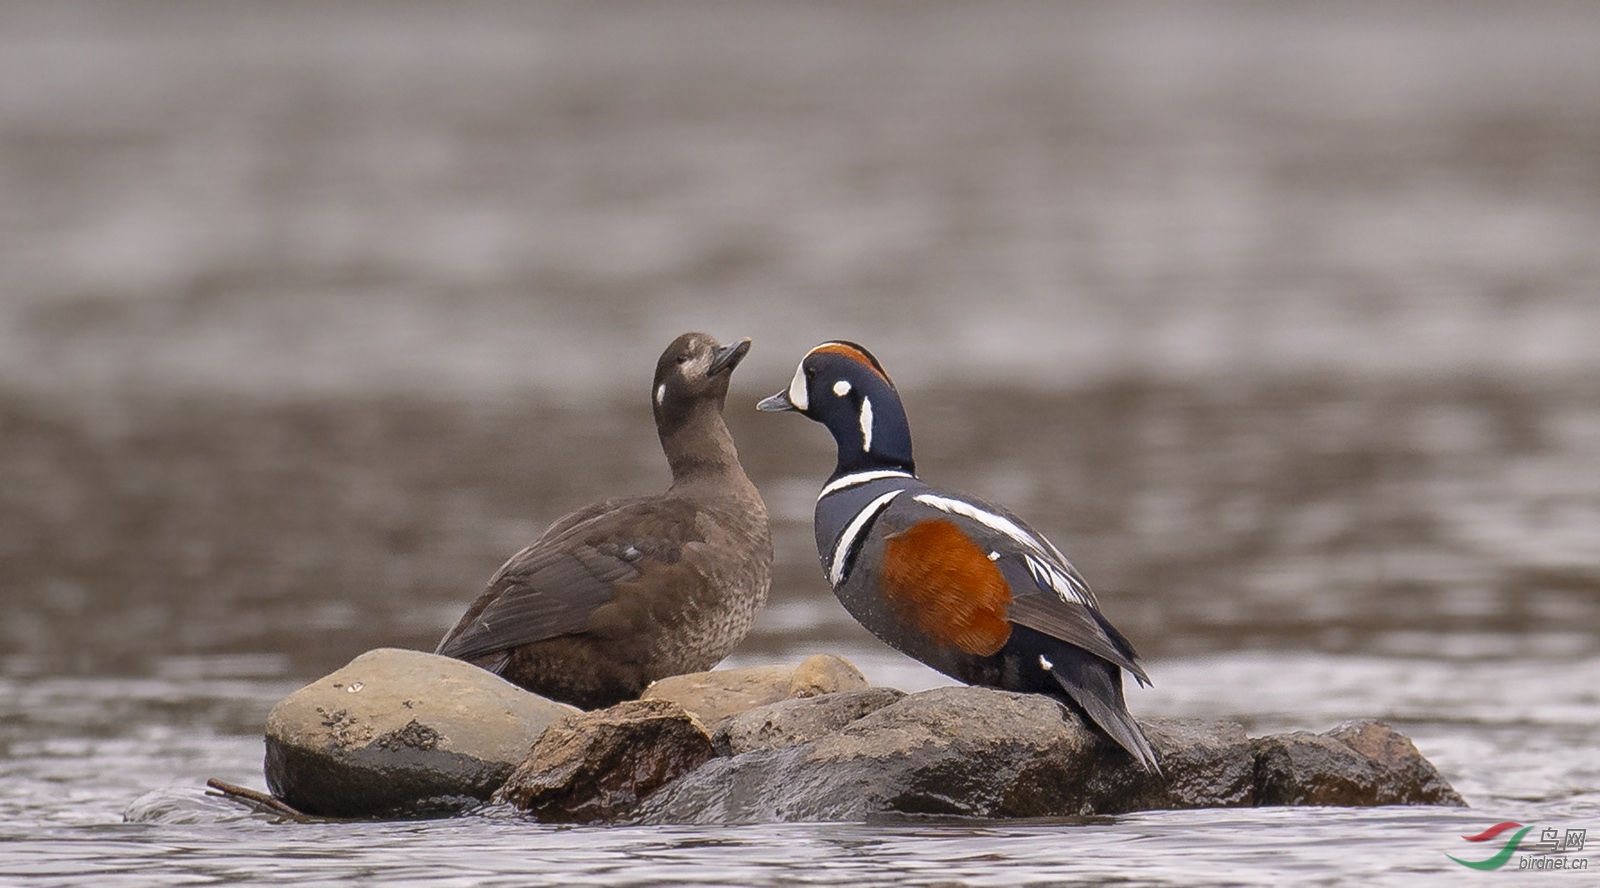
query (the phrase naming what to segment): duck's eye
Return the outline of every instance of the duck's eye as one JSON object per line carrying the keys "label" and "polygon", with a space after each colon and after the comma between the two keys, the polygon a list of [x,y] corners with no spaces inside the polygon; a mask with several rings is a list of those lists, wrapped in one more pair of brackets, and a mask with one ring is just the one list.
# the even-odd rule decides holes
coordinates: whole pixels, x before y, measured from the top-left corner
{"label": "duck's eye", "polygon": [[685,364],[690,361],[691,357],[688,353],[682,353],[676,359],[676,364],[681,365]]}

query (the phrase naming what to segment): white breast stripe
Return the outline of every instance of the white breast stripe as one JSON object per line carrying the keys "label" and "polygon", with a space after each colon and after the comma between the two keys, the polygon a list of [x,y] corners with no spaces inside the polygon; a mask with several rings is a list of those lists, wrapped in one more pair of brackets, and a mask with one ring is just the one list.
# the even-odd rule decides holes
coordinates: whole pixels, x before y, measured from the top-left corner
{"label": "white breast stripe", "polygon": [[870,452],[872,448],[873,430],[873,410],[870,399],[863,397],[862,402],[859,422],[863,437],[863,443],[862,448],[864,452]]}
{"label": "white breast stripe", "polygon": [[864,527],[896,497],[904,491],[894,490],[874,499],[854,517],[838,540],[831,558],[829,577],[831,586],[837,587],[843,580],[847,565],[845,563],[849,552]]}
{"label": "white breast stripe", "polygon": [[900,477],[909,478],[913,477],[910,473],[899,470],[874,470],[845,475],[827,484],[818,496],[818,500],[832,493],[876,480],[885,478]]}

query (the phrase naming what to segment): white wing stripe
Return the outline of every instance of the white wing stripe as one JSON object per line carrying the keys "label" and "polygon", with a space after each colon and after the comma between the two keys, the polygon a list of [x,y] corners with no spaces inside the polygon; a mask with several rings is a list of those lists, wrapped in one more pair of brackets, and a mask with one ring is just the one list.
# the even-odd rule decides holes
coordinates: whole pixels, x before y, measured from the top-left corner
{"label": "white wing stripe", "polygon": [[843,581],[849,552],[864,527],[896,497],[904,490],[895,490],[880,496],[872,501],[855,516],[840,537],[835,546],[830,563],[829,579],[832,586],[837,587]]}
{"label": "white wing stripe", "polygon": [[931,494],[920,494],[913,497],[916,501],[949,513],[958,514],[976,521],[1012,539],[1027,548],[1046,556],[1059,556],[1052,545],[1044,543],[1009,519],[982,509],[963,501]]}
{"label": "white wing stripe", "polygon": [[1089,591],[1068,572],[1062,570],[1050,562],[1055,561],[1066,562],[1065,558],[1053,544],[1028,532],[1011,520],[961,500],[930,494],[917,494],[913,500],[943,511],[967,517],[1008,537],[1029,550],[1023,556],[1030,573],[1041,587],[1052,589],[1063,600],[1092,606]]}
{"label": "white wing stripe", "polygon": [[1087,605],[1090,604],[1086,592],[1075,578],[1053,566],[1028,555],[1024,555],[1024,559],[1033,577],[1040,585],[1051,589],[1065,601]]}

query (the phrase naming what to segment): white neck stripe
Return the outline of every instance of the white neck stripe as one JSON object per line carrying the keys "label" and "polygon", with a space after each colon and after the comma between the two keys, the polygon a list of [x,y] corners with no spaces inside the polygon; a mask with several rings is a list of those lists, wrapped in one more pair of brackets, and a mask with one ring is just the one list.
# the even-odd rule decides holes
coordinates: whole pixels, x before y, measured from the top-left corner
{"label": "white neck stripe", "polygon": [[833,493],[873,481],[888,478],[910,478],[914,477],[911,473],[900,470],[872,470],[849,474],[841,477],[827,484],[821,491],[818,497],[818,501]]}
{"label": "white neck stripe", "polygon": [[831,586],[837,588],[844,579],[847,558],[850,550],[865,526],[896,497],[904,490],[894,490],[880,496],[872,501],[855,516],[840,537],[834,549],[830,563],[829,577]]}

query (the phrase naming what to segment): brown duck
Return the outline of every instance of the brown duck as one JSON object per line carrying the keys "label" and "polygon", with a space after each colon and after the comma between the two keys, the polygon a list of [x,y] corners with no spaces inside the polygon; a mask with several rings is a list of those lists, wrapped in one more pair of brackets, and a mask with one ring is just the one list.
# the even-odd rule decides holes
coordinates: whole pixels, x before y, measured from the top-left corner
{"label": "brown duck", "polygon": [[749,338],[725,347],[702,333],[687,333],[675,339],[658,360],[652,387],[655,423],[674,480],[665,494],[605,500],[559,518],[530,546],[513,556],[440,643],[435,652],[475,663],[535,693],[591,710],[637,697],[650,682],[666,676],[709,669],[742,641],[768,594],[772,549],[767,513],[761,497],[744,472],[722,414],[731,372],[749,351]]}

